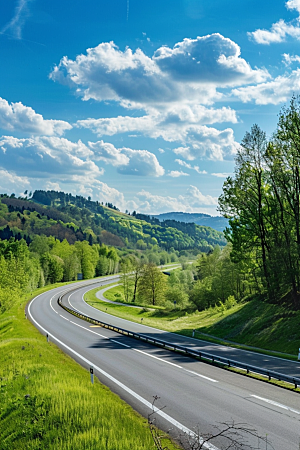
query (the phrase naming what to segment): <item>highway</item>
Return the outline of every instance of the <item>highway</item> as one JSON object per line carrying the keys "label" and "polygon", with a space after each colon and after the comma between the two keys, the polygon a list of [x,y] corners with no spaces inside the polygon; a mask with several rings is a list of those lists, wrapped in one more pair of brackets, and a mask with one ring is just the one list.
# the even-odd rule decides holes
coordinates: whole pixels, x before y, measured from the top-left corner
{"label": "highway", "polygon": [[[57,304],[57,298],[64,291],[72,289],[63,299],[68,305],[94,316],[105,322],[120,321],[122,320],[98,311],[83,302],[83,293],[92,288],[111,283],[119,278],[108,277],[97,282],[91,286],[84,282],[54,289],[38,296],[27,307],[26,314],[38,329],[63,350],[86,368],[93,366],[96,376],[135,409],[146,417],[152,411],[151,406],[155,395],[159,397],[154,405],[159,409],[156,414],[157,425],[175,437],[183,431],[190,432],[197,430],[203,436],[207,433],[216,433],[214,426],[227,422],[245,425],[253,429],[266,438],[268,442],[260,442],[250,435],[246,436],[252,448],[284,450],[298,450],[300,441],[300,398],[299,394],[229,372],[195,360],[118,334],[110,330],[94,326],[69,314]],[[221,437],[205,448],[221,449],[227,442]],[[299,375],[299,363],[292,363],[291,368]],[[147,328],[142,328],[143,332],[162,333],[162,331]],[[144,326],[126,321],[126,325],[139,328]],[[175,334],[165,333],[164,338],[174,339]],[[202,345],[199,341],[189,340],[191,345]],[[278,360],[274,364],[281,365],[284,360]],[[121,327],[126,328],[123,320]],[[74,291],[76,286],[81,287]]]}

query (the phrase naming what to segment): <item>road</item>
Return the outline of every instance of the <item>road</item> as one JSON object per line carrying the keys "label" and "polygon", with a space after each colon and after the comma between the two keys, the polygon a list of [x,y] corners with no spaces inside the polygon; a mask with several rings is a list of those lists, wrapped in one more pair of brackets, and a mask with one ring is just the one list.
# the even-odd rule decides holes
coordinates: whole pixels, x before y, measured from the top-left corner
{"label": "road", "polygon": [[[171,430],[172,436],[178,436],[181,430],[186,431],[199,429],[200,434],[216,433],[214,426],[226,422],[242,423],[256,430],[260,434],[267,437],[267,444],[249,436],[249,441],[254,448],[283,450],[298,450],[300,439],[300,395],[292,392],[229,372],[194,360],[132,339],[103,328],[96,327],[69,314],[57,304],[57,297],[62,291],[76,287],[72,284],[71,288],[61,287],[40,295],[30,303],[27,313],[29,317],[42,333],[48,333],[50,339],[82,365],[88,368],[92,365],[97,377],[145,417],[150,413],[154,395],[160,398],[155,402],[156,408],[164,408],[156,413],[157,425],[164,430]],[[95,310],[82,301],[83,295],[91,286],[85,286],[66,295],[65,300],[77,308],[86,308],[90,315],[101,315],[101,320],[107,322],[118,319]],[[213,442],[216,447],[206,447],[220,449],[226,443],[221,438]],[[108,284],[118,278],[111,277],[91,287]],[[165,333],[164,337],[175,338],[173,333]],[[162,332],[155,329],[154,333]],[[299,368],[296,362],[294,367]]]}

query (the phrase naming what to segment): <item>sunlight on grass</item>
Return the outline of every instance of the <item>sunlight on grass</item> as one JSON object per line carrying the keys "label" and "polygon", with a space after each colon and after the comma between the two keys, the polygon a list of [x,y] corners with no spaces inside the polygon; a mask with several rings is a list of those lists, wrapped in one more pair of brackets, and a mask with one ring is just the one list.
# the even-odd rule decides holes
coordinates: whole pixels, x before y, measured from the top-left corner
{"label": "sunlight on grass", "polygon": [[[24,316],[24,307],[30,296],[21,300],[21,305],[16,306],[6,313],[0,316],[0,348],[1,410],[0,416],[1,424],[0,434],[1,450],[23,449],[72,450],[78,449],[113,450],[148,450],[153,448],[153,441],[146,420],[140,416],[130,407],[95,378],[94,386],[90,381],[90,374],[61,351],[52,343],[48,344],[45,339]],[[177,448],[168,439],[168,448],[173,449]],[[43,291],[39,290],[35,295]]]}

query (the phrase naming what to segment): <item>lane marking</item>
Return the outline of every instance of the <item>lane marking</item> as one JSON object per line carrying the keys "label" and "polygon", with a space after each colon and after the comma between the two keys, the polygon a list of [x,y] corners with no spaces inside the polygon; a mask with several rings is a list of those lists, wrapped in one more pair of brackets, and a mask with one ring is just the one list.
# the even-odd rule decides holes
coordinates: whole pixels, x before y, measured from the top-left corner
{"label": "lane marking", "polygon": [[110,339],[110,341],[117,343],[119,345],[129,348],[131,348],[129,345],[122,343],[113,339]]}
{"label": "lane marking", "polygon": [[150,357],[166,363],[176,367],[182,369],[182,366],[180,366],[176,364],[170,362],[161,358],[155,356],[143,351],[137,349],[131,348],[135,351],[146,355]]}
{"label": "lane marking", "polygon": [[254,395],[252,395],[250,396],[260,400],[278,407],[289,411],[294,413],[300,415],[300,411],[296,410],[285,405],[279,403],[275,401],[258,396]]}
{"label": "lane marking", "polygon": [[208,380],[215,383],[216,383],[220,382],[216,380],[211,378],[195,372],[190,370],[186,369],[183,368],[183,370],[192,374]]}
{"label": "lane marking", "polygon": [[30,303],[28,307],[28,312],[32,320],[37,326],[39,328],[47,334],[61,345],[70,352],[79,358],[87,364],[94,367],[94,369],[110,380],[124,390],[133,397],[160,416],[177,428],[187,434],[187,435],[195,437],[200,444],[203,444],[203,447],[209,450],[220,450],[212,444],[204,442],[203,438],[201,436],[197,436],[196,433],[191,430],[161,410],[121,382],[97,366],[91,361],[86,358],[79,353],[74,350],[63,342],[51,334],[34,319],[30,311],[33,301],[37,299],[41,294],[39,296],[34,298]]}
{"label": "lane marking", "polygon": [[59,315],[59,316],[68,321],[71,321],[69,319],[65,317],[60,314]]}
{"label": "lane marking", "polygon": [[91,330],[87,328],[72,321],[69,322],[71,323],[81,328],[82,328],[87,331],[91,333],[96,334],[96,335],[104,338],[105,339],[109,340],[109,338],[103,335],[101,335],[101,334]]}
{"label": "lane marking", "polygon": [[90,328],[101,328],[101,326],[99,325],[91,325]]}

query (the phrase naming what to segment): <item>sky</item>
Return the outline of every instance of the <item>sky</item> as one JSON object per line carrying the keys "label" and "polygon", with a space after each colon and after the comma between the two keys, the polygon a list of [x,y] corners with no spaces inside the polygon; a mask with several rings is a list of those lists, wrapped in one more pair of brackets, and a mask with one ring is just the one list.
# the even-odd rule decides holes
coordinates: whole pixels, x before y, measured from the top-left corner
{"label": "sky", "polygon": [[108,0],[71,0],[45,2],[41,0],[0,0],[0,192],[20,196],[36,189],[58,190],[114,204],[122,211],[156,214],[173,211],[196,212],[218,215],[217,206],[225,179],[234,173],[234,159],[244,135],[256,122],[270,137],[276,128],[279,112],[300,89],[300,0],[263,2],[259,0]]}

